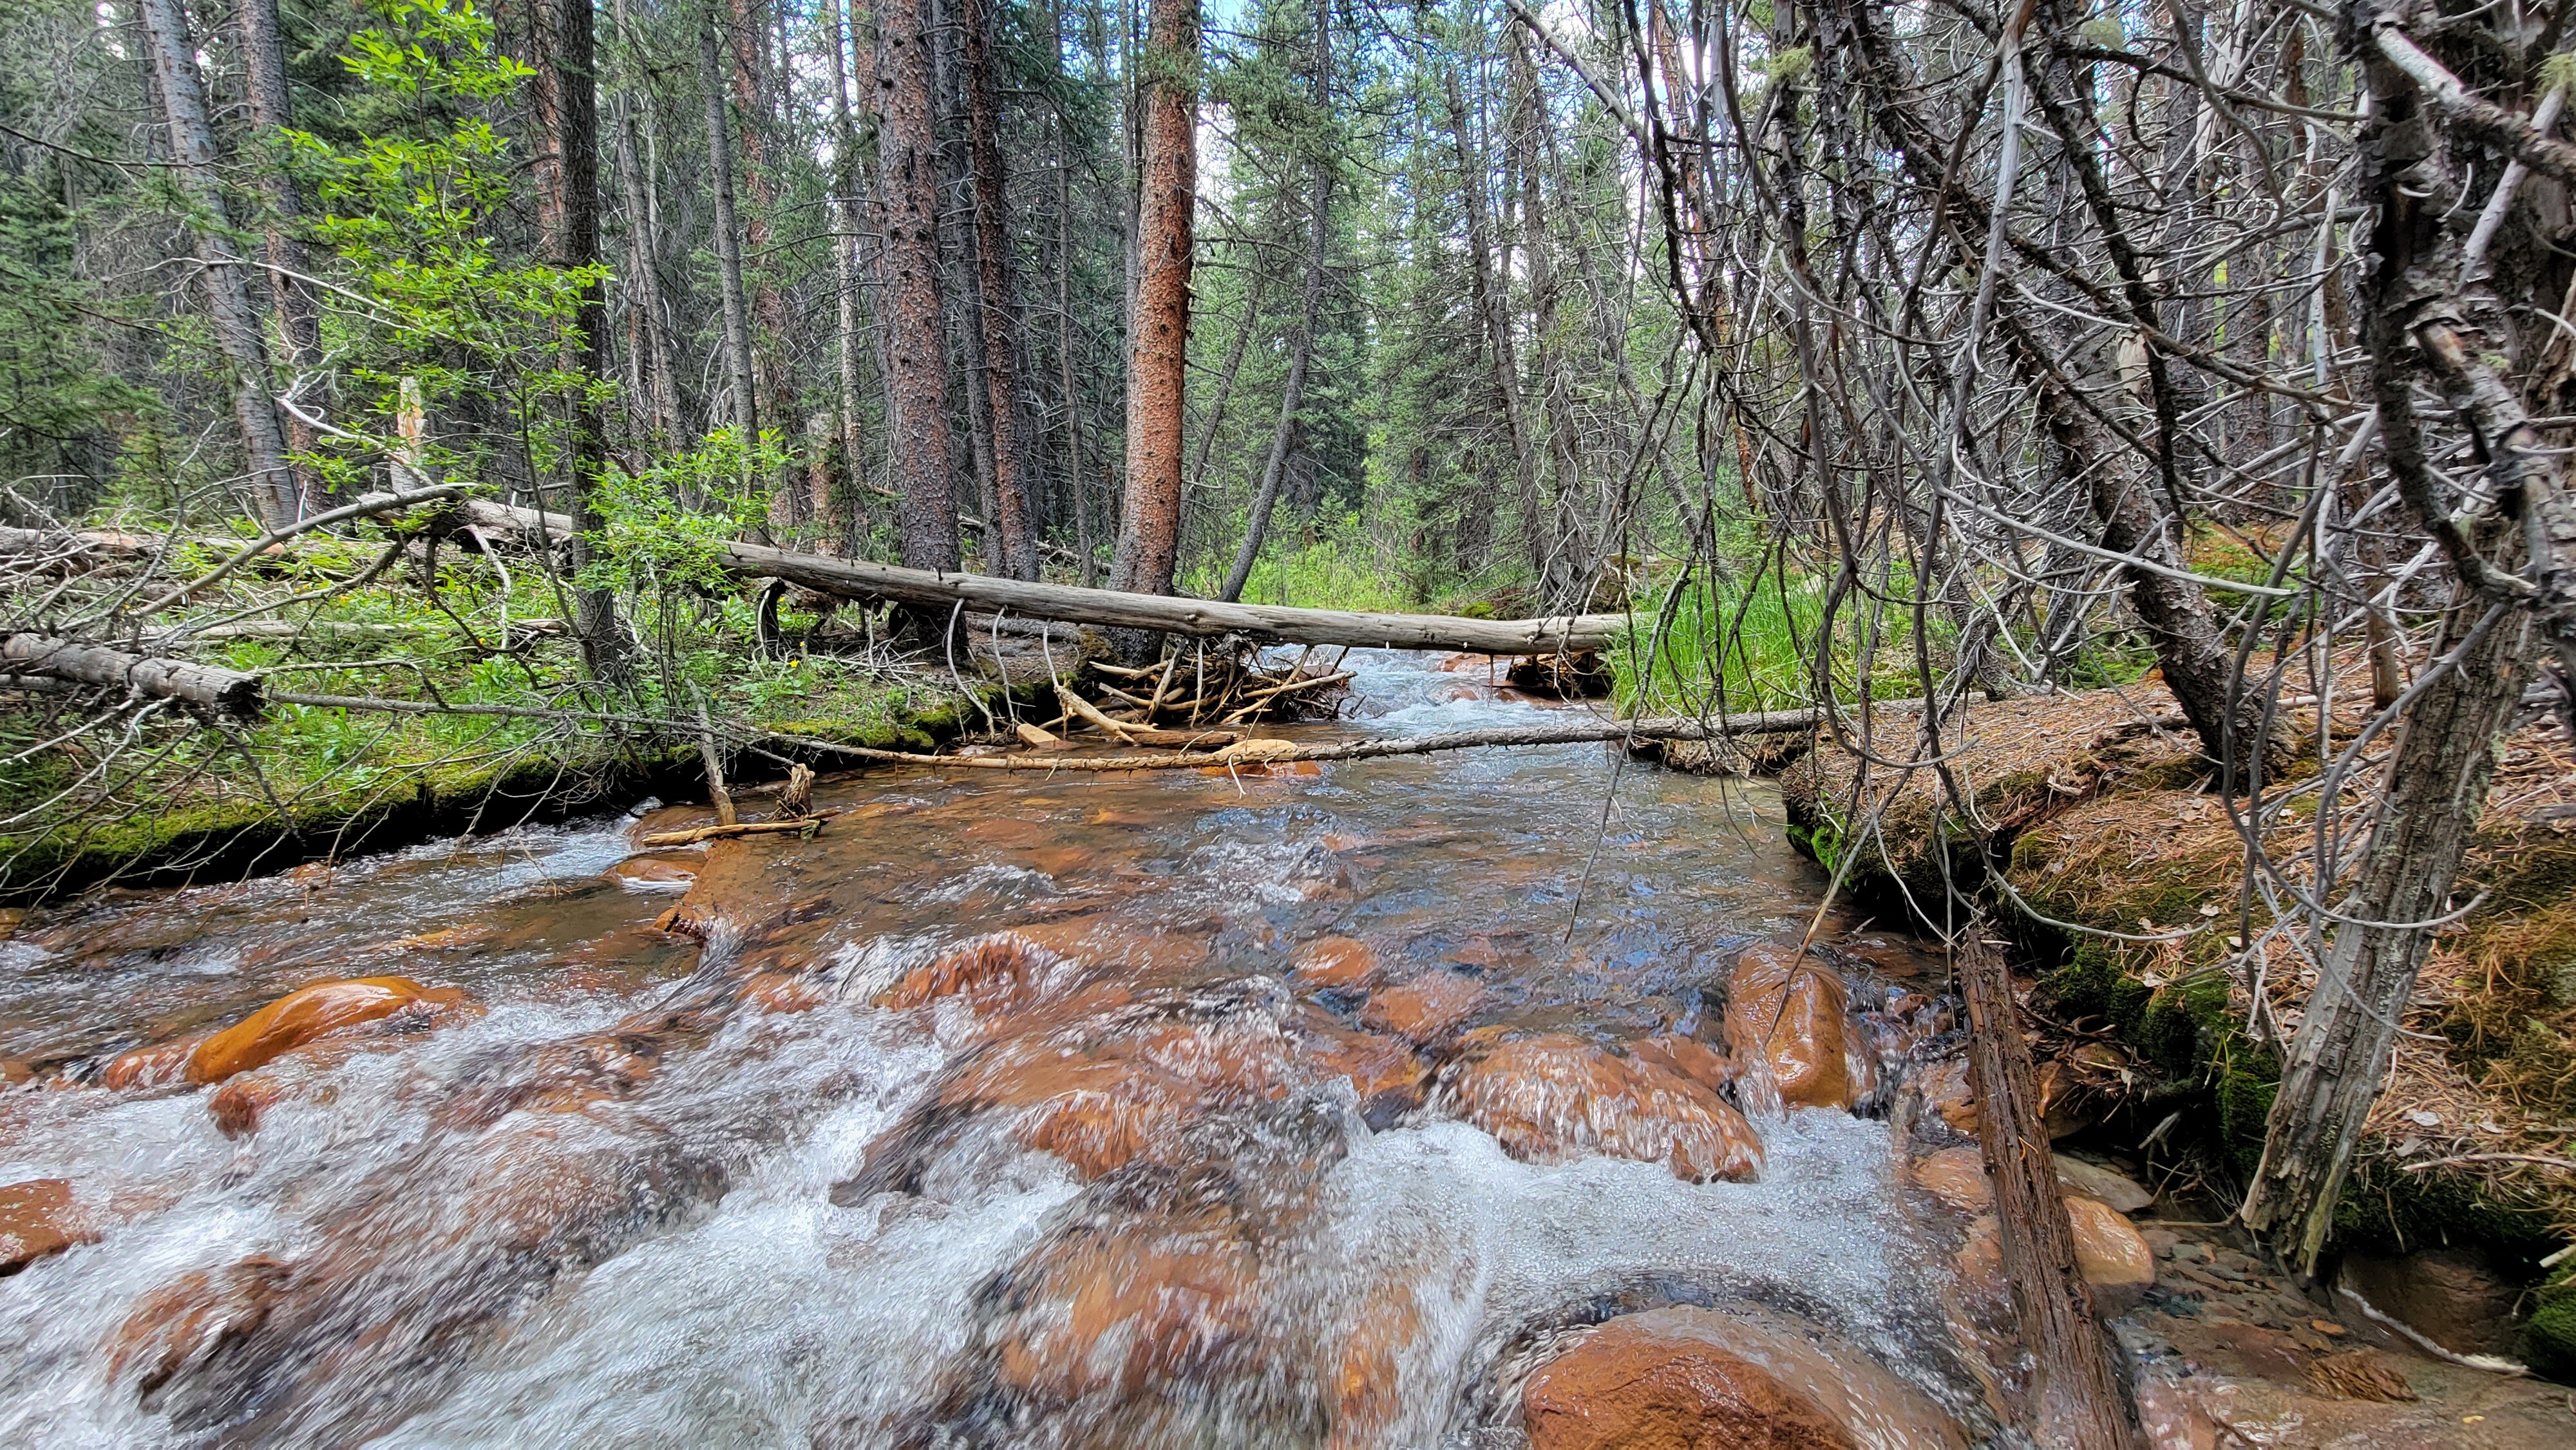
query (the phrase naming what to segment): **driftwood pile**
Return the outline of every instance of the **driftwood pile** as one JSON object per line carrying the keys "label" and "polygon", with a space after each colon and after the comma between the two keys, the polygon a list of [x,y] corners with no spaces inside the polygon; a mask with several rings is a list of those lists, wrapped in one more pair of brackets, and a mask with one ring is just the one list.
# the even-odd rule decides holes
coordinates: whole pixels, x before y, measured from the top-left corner
{"label": "driftwood pile", "polygon": [[1322,662],[1311,647],[1284,669],[1262,667],[1258,650],[1189,644],[1174,650],[1158,664],[1138,667],[1096,661],[1099,701],[1087,700],[1059,682],[1056,693],[1064,713],[1045,727],[1023,726],[1021,739],[1042,749],[1062,742],[1059,734],[1088,728],[1118,744],[1217,750],[1243,739],[1238,727],[1267,721],[1330,716],[1354,675],[1340,666],[1345,650]]}

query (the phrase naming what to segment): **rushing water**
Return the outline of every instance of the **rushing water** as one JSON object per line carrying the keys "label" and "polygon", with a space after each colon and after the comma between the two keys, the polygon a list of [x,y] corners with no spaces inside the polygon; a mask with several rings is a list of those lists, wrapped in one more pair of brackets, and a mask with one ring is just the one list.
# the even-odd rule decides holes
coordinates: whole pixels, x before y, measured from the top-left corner
{"label": "rushing water", "polygon": [[[1515,1386],[1554,1335],[1622,1307],[1756,1301],[1820,1325],[1971,1418],[1883,1122],[1830,1110],[1756,1117],[1767,1155],[1757,1180],[1690,1184],[1656,1161],[1522,1162],[1432,1100],[1364,1097],[1349,1061],[1414,1060],[1363,1014],[1364,991],[1314,988],[1289,967],[1300,944],[1340,936],[1372,943],[1387,981],[1429,973],[1473,985],[1469,1023],[1555,1029],[1606,1042],[1694,1030],[1741,943],[1803,932],[1824,882],[1785,845],[1767,788],[1671,774],[1587,745],[1387,759],[1308,774],[885,772],[827,784],[821,803],[855,808],[810,842],[775,836],[714,847],[689,901],[705,943],[654,927],[681,888],[607,874],[634,853],[632,819],[512,831],[244,885],[130,897],[51,921],[0,952],[0,1056],[37,1065],[38,1082],[0,1095],[0,1182],[68,1178],[98,1238],[0,1281],[0,1437],[12,1444],[1515,1445]],[[226,1137],[200,1089],[95,1086],[116,1054],[205,1030],[315,980],[393,975],[461,989],[481,1011],[280,1059],[257,1131]],[[1300,736],[1403,733],[1530,720],[1543,708],[1423,656],[1367,655],[1343,721],[1287,729]],[[944,951],[1007,930],[1028,983],[1003,1011],[959,993],[904,1011],[877,999]]]}

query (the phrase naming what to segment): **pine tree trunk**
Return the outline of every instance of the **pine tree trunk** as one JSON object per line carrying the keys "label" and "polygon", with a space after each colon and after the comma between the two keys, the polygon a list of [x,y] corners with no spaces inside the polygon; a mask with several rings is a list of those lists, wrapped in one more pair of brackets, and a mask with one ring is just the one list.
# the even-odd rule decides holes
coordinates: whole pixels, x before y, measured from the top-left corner
{"label": "pine tree trunk", "polygon": [[839,194],[834,247],[837,324],[838,437],[842,463],[834,485],[846,491],[845,526],[838,543],[843,553],[852,553],[864,514],[863,462],[860,431],[862,309],[859,284],[859,235],[863,229],[857,134],[851,108],[845,34],[839,0],[824,0],[823,19],[829,51],[835,126],[834,180]]}
{"label": "pine tree trunk", "polygon": [[712,20],[699,29],[699,71],[704,97],[714,210],[713,238],[718,264],[723,330],[731,400],[730,421],[742,436],[746,461],[740,483],[747,493],[753,488],[748,452],[758,441],[759,419],[748,306],[743,278],[742,235],[738,227],[732,155],[732,137]]}
{"label": "pine tree trunk", "polygon": [[887,424],[901,509],[899,527],[902,561],[907,567],[949,571],[959,568],[958,515],[950,480],[950,425],[940,292],[936,137],[933,124],[934,70],[927,0],[887,0],[877,12],[876,87],[880,188],[885,242],[884,317],[894,415]]}
{"label": "pine tree trunk", "polygon": [[232,375],[234,411],[256,510],[271,528],[293,522],[300,514],[299,492],[288,462],[288,446],[272,394],[273,382],[259,308],[251,290],[245,261],[230,237],[231,224],[215,170],[217,159],[194,42],[181,0],[139,0],[139,11],[180,187],[200,217],[192,228],[215,343]]}
{"label": "pine tree trunk", "polygon": [[[596,267],[600,263],[595,24],[592,0],[533,0],[530,32],[536,51],[531,100],[543,148],[536,160],[541,248],[549,265],[566,270]],[[598,405],[588,388],[575,388],[563,398],[567,428],[563,458],[572,519],[571,564],[577,577],[592,560],[591,539],[603,526],[593,493],[606,463],[605,435]],[[575,584],[575,625],[589,670],[596,678],[621,683],[632,675],[625,637],[609,590]],[[595,278],[582,288],[565,351],[568,369],[587,381],[601,378],[606,310],[603,285]]]}
{"label": "pine tree trunk", "polygon": [[1141,82],[1144,96],[1135,307],[1131,329],[1128,385],[1126,494],[1113,587],[1134,592],[1172,593],[1177,564],[1183,485],[1183,443],[1194,224],[1200,20],[1198,0],[1151,0]]}
{"label": "pine tree trunk", "polygon": [[1543,579],[1555,551],[1539,486],[1537,455],[1523,404],[1520,378],[1502,272],[1493,253],[1496,243],[1487,205],[1485,163],[1476,145],[1455,70],[1445,71],[1451,124],[1461,169],[1461,190],[1467,222],[1472,300],[1480,320],[1514,464],[1516,493],[1526,557],[1534,579]]}
{"label": "pine tree trunk", "polygon": [[[292,177],[274,157],[257,168],[268,211],[264,238],[272,304],[286,349],[285,363],[295,371],[297,383],[323,378],[324,362],[320,341],[320,309],[300,236],[301,199]],[[242,0],[239,22],[249,108],[262,145],[276,144],[279,132],[294,123],[277,0]],[[291,413],[284,418],[284,434],[293,453],[311,453],[314,443],[313,428]],[[295,466],[299,496],[307,506],[323,495],[323,484],[310,468]]]}
{"label": "pine tree trunk", "polygon": [[1010,577],[1035,581],[1039,570],[1036,527],[1020,434],[1019,321],[1012,303],[1004,211],[1006,178],[999,140],[999,119],[992,33],[999,21],[992,0],[961,0],[960,13],[977,271],[977,325],[981,338],[996,517],[989,522],[998,540],[997,561]]}

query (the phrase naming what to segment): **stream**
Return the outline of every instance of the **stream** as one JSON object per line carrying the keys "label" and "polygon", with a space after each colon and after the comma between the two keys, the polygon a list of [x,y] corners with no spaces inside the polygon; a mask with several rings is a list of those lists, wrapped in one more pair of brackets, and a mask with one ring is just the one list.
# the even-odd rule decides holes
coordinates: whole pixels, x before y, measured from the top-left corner
{"label": "stream", "polygon": [[[91,1239],[0,1279],[0,1440],[21,1445],[1521,1446],[1521,1387],[1565,1335],[1617,1313],[1689,1304],[1771,1315],[1874,1362],[1977,1439],[1993,1426],[1944,1318],[1947,1245],[1928,1236],[1882,1106],[1936,1013],[1906,992],[1939,969],[1898,941],[1845,955],[1855,1110],[1781,1109],[1758,1061],[1715,1092],[1639,1062],[1716,1060],[1730,970],[1747,943],[1798,940],[1826,883],[1785,841],[1769,786],[1672,773],[1591,744],[1248,770],[1087,775],[903,768],[823,781],[824,831],[639,854],[637,830],[707,819],[694,808],[507,831],[229,886],[126,895],[53,917],[0,948],[0,1052],[36,1077],[0,1094],[0,1184],[66,1179]],[[168,1079],[180,1045],[312,982],[385,976],[453,990],[209,1088]],[[1306,740],[1507,725],[1566,708],[1498,689],[1482,661],[1362,651],[1342,719],[1274,730]],[[1759,1170],[1709,1127],[1743,1107]],[[1833,914],[1822,939],[1843,942],[1868,924]]]}

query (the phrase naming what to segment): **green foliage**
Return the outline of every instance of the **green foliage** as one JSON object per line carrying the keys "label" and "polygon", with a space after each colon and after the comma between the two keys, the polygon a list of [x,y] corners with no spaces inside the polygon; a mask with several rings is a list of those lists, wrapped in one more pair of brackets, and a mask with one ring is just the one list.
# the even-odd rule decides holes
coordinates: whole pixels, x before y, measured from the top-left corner
{"label": "green foliage", "polygon": [[[1666,602],[1660,591],[1641,594],[1632,605],[1638,622],[1631,639],[1614,653],[1614,700],[1623,714],[1692,714],[1721,705],[1729,713],[1791,708],[1813,703],[1813,661],[1822,639],[1827,581],[1819,575],[1783,576],[1765,571],[1742,583],[1695,578],[1685,586],[1650,660],[1646,646]],[[1919,693],[1907,617],[1893,611],[1886,634],[1867,641],[1871,680],[1878,695],[1897,696]],[[1837,686],[1848,699],[1866,619],[1856,599],[1846,599],[1830,648]]]}
{"label": "green foliage", "polygon": [[[338,146],[309,131],[286,131],[287,165],[312,180],[322,211],[312,235],[336,257],[339,288],[331,294],[326,345],[347,358],[351,377],[374,388],[381,437],[329,450],[326,465],[344,485],[397,430],[404,407],[403,381],[413,379],[424,404],[439,404],[480,392],[509,403],[517,443],[534,471],[553,463],[555,400],[588,390],[607,397],[607,386],[567,365],[580,309],[608,276],[604,266],[561,268],[507,246],[500,240],[519,171],[511,142],[478,110],[512,100],[533,72],[498,51],[493,23],[468,0],[369,0],[382,24],[353,34],[341,59],[351,75],[391,107],[387,127]],[[430,476],[472,472],[477,464],[431,440],[417,446],[415,464]]]}
{"label": "green foliage", "polygon": [[[1405,560],[1382,545],[1357,511],[1327,520],[1303,542],[1275,535],[1249,576],[1241,599],[1247,603],[1373,611],[1407,611],[1421,607],[1421,595],[1405,577]],[[1198,562],[1181,584],[1185,591],[1211,597],[1221,585],[1227,560],[1212,557]]]}
{"label": "green foliage", "polygon": [[639,473],[612,471],[593,489],[592,500],[603,522],[593,538],[600,549],[580,583],[644,593],[675,589],[722,591],[732,582],[720,565],[726,545],[753,529],[767,511],[768,493],[739,494],[733,485],[740,477],[771,477],[786,463],[775,432],[766,430],[756,446],[746,447],[738,429],[727,427],[709,435],[698,448],[669,455],[661,463]]}

